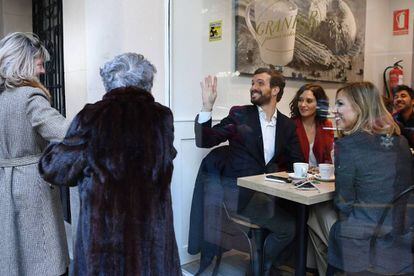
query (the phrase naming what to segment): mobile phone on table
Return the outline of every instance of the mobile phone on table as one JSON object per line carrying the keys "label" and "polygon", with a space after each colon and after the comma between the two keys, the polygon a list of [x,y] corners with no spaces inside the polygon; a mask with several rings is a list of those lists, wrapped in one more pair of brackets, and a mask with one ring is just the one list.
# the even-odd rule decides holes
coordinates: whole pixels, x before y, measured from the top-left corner
{"label": "mobile phone on table", "polygon": [[284,177],[275,175],[266,175],[265,178],[265,180],[277,182],[282,183],[290,183],[291,181],[288,177]]}
{"label": "mobile phone on table", "polygon": [[317,188],[310,182],[308,181],[304,182],[306,183],[300,182],[296,183],[295,186],[296,187],[299,189],[306,190],[313,190]]}

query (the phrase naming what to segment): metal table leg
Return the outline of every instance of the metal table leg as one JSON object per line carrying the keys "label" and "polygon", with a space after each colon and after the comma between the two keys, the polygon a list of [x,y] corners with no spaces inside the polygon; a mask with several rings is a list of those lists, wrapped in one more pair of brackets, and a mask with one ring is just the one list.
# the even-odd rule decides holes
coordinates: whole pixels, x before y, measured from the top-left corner
{"label": "metal table leg", "polygon": [[255,276],[262,276],[263,274],[263,247],[264,241],[267,235],[265,233],[263,229],[252,229],[252,250],[251,254],[252,274]]}
{"label": "metal table leg", "polygon": [[307,254],[308,232],[307,222],[308,218],[308,210],[307,205],[302,204],[298,204],[298,208],[297,227],[297,242],[298,242],[296,250],[296,263],[295,276],[302,276],[306,275],[306,260]]}

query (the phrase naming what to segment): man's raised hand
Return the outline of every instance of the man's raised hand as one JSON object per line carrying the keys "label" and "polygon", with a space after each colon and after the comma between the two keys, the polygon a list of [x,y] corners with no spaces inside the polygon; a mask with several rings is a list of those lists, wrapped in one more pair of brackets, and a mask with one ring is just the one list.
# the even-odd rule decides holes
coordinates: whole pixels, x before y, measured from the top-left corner
{"label": "man's raised hand", "polygon": [[200,84],[202,91],[202,100],[203,104],[202,111],[204,111],[211,112],[214,104],[217,97],[217,77],[213,77],[209,75],[210,76],[208,76],[204,78],[204,82],[202,81],[201,80]]}

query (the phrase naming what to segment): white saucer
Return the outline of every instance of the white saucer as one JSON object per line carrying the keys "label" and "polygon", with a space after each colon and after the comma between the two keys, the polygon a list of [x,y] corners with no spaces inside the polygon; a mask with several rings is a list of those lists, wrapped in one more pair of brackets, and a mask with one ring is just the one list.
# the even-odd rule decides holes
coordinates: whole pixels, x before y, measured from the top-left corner
{"label": "white saucer", "polygon": [[324,182],[331,182],[335,181],[335,177],[334,175],[331,179],[327,179],[321,178],[322,177],[318,174],[315,174],[314,176],[316,180]]}
{"label": "white saucer", "polygon": [[311,174],[307,174],[307,177],[296,177],[294,173],[288,173],[289,178],[291,178],[293,180],[300,180],[307,179],[310,175]]}

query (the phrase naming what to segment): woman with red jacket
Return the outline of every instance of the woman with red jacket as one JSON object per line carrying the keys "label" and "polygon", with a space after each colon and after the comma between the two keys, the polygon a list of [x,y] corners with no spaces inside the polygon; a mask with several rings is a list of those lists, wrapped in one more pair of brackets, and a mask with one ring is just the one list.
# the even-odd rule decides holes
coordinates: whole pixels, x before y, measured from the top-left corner
{"label": "woman with red jacket", "polygon": [[302,152],[306,162],[312,167],[316,167],[321,163],[332,163],[331,157],[331,153],[334,140],[334,135],[331,121],[326,118],[328,106],[328,98],[324,90],[321,86],[314,84],[304,84],[297,92],[290,104],[291,114],[292,119],[295,121],[297,127],[296,130],[300,143]]}
{"label": "woman with red jacket", "polygon": [[[320,85],[312,84],[304,84],[297,92],[290,104],[291,115],[297,126],[296,130],[305,162],[309,163],[309,167],[316,167],[321,163],[332,163],[331,152],[333,148],[334,136],[332,128],[332,122],[327,119],[329,104],[328,98],[324,90]],[[320,275],[325,275],[327,270],[327,252],[329,233],[329,228],[337,221],[337,216],[331,203],[321,203],[309,209],[309,217],[308,222],[309,236],[308,267],[316,267]]]}

